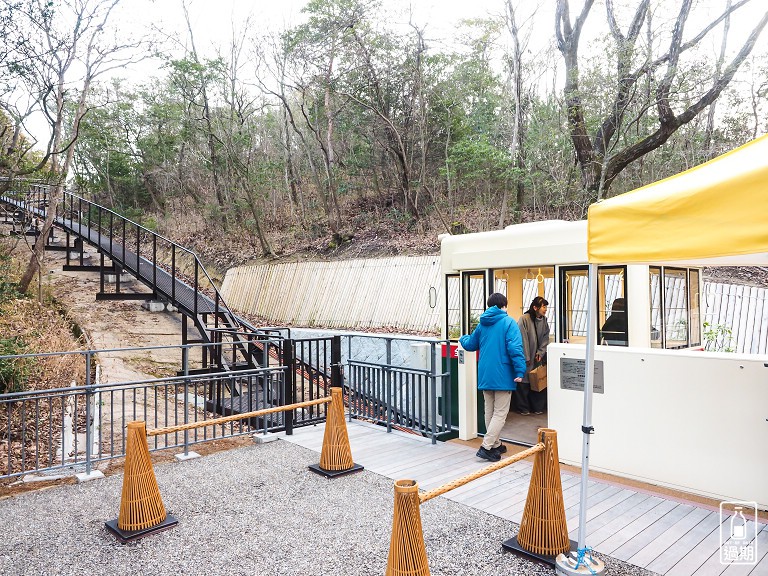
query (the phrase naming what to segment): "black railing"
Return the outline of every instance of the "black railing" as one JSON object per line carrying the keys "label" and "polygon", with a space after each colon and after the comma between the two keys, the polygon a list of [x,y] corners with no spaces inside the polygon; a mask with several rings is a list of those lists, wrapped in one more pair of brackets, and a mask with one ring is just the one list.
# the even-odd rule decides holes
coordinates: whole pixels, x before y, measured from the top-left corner
{"label": "black railing", "polygon": [[[306,364],[295,353],[297,344],[291,340],[283,340],[278,347],[278,341],[263,341],[264,349],[270,351],[268,365],[232,372],[194,374],[189,362],[190,351],[213,344],[78,351],[58,353],[0,356],[0,363],[25,359],[40,361],[45,358],[78,357],[83,361],[71,377],[84,383],[70,387],[0,394],[0,478],[73,468],[89,473],[95,464],[125,455],[126,423],[143,419],[151,429],[208,421],[223,415],[235,415],[330,395],[330,386],[335,383],[320,370],[307,371]],[[263,417],[251,417],[150,438],[150,450],[182,448],[186,454],[192,445],[228,437],[248,434],[285,431],[290,435],[294,428],[322,423],[326,417],[325,404],[299,411],[277,412]],[[122,357],[127,352],[142,352],[180,347],[182,354],[181,374],[169,377],[123,383],[101,383],[97,361],[115,354]],[[306,339],[298,343],[299,348],[310,356],[338,346],[338,336],[335,345],[331,339]]]}
{"label": "black railing", "polygon": [[[253,354],[259,346],[249,346],[241,341],[242,334],[260,332],[232,312],[226,304],[216,285],[195,253],[181,245],[109,209],[64,190],[61,200],[57,205],[54,224],[66,233],[66,270],[95,269],[101,270],[99,299],[124,298],[129,296],[120,292],[120,276],[122,271],[128,272],[150,289],[152,294],[138,294],[136,297],[161,300],[191,318],[205,341],[232,342],[239,353],[231,361],[239,366],[255,366]],[[47,185],[27,183],[24,191],[11,190],[1,199],[15,208],[23,210],[30,229],[39,232],[51,203],[51,188]],[[86,264],[84,243],[94,246],[100,254],[100,263],[96,265]],[[115,293],[107,293],[105,279],[109,272],[115,275]],[[226,364],[216,364],[218,369],[230,369]],[[73,264],[71,260],[74,253],[78,261]],[[70,235],[75,235],[75,241],[70,244]],[[105,258],[110,259],[110,264],[105,266]]]}

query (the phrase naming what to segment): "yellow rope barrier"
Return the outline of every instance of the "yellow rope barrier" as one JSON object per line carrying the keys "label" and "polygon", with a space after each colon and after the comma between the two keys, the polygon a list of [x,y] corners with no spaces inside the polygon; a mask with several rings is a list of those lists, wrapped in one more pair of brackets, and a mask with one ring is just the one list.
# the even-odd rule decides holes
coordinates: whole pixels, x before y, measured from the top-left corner
{"label": "yellow rope barrier", "polygon": [[461,477],[432,490],[423,493],[419,495],[420,503],[423,503],[431,499],[488,474],[540,452],[544,450],[545,445],[540,442],[530,448],[503,459],[480,470],[471,474]]}
{"label": "yellow rope barrier", "polygon": [[277,412],[292,410],[299,408],[316,405],[330,403],[333,397],[325,397],[319,399],[270,408],[208,420],[151,430],[146,433],[147,437],[173,433],[198,428],[225,423],[227,422],[241,420]]}

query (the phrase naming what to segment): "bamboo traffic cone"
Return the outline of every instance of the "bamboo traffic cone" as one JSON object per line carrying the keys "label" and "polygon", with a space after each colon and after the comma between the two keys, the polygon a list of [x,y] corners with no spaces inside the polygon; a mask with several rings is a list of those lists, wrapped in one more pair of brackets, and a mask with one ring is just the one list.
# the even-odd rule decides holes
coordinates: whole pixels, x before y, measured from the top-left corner
{"label": "bamboo traffic cone", "polygon": [[330,478],[353,472],[363,470],[363,466],[353,463],[344,414],[342,391],[340,387],[332,387],[331,392],[332,400],[327,410],[326,417],[326,423],[320,461],[319,465],[309,465],[310,470]]}
{"label": "bamboo traffic cone", "polygon": [[420,502],[417,483],[412,480],[397,480],[394,485],[395,489],[394,510],[391,539],[386,572],[386,576],[429,576],[429,569],[422,529],[420,514]]}
{"label": "bamboo traffic cone", "polygon": [[541,428],[538,432],[539,439],[545,446],[544,450],[536,454],[529,489],[517,539],[520,546],[531,553],[543,556],[555,556],[569,551],[571,545],[568,535],[560,474],[557,444],[557,432],[552,429]]}
{"label": "bamboo traffic cone", "polygon": [[120,509],[118,519],[106,523],[107,528],[111,531],[124,543],[176,525],[178,521],[172,516],[167,514],[160,495],[159,489],[152,466],[146,436],[146,426],[144,421],[134,421],[127,424],[127,437],[125,465]]}

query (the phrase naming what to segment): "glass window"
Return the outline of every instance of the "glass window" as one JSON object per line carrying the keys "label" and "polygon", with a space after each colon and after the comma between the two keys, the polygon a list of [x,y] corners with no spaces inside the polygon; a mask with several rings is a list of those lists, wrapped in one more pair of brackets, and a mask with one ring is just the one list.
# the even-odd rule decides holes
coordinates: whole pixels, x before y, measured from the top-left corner
{"label": "glass window", "polygon": [[617,346],[628,346],[628,314],[625,289],[625,268],[620,266],[615,268],[598,268],[598,321],[600,328],[600,332],[597,340],[602,344]]}
{"label": "glass window", "polygon": [[687,283],[687,271],[683,269],[664,268],[663,272],[664,288],[663,294],[664,314],[664,338],[665,348],[680,348],[688,346],[689,338],[688,329],[689,329]]}
{"label": "glass window", "polygon": [[588,299],[588,270],[585,266],[577,268],[560,268],[561,295],[560,310],[562,336],[563,342],[578,343],[586,342],[588,319],[587,303]]}
{"label": "glass window", "polygon": [[447,321],[446,328],[447,339],[456,340],[461,336],[461,320],[460,279],[458,275],[450,275],[446,277],[446,317]]}
{"label": "glass window", "polygon": [[494,292],[504,294],[502,295],[508,296],[508,280],[506,276],[502,274],[494,273]]}
{"label": "glass window", "polygon": [[[604,267],[598,269],[598,311],[597,318],[599,331],[598,343],[626,346],[628,341],[626,298],[626,267]],[[577,343],[586,342],[588,326],[588,267],[574,267],[572,268],[561,268],[560,275],[560,311],[559,316],[562,329],[562,341]]]}
{"label": "glass window", "polygon": [[701,328],[700,305],[700,294],[701,290],[700,275],[700,271],[696,269],[689,270],[690,278],[690,346],[701,346]]}
{"label": "glass window", "polygon": [[651,330],[650,339],[652,348],[663,348],[662,331],[658,328],[663,326],[662,309],[661,274],[661,267],[650,267],[649,272],[650,301],[651,323]]}
{"label": "glass window", "polygon": [[700,308],[700,271],[696,269],[683,269],[663,267],[649,267],[651,327],[651,347],[672,349],[701,345]]}
{"label": "glass window", "polygon": [[528,310],[533,300],[538,296],[542,296],[549,304],[545,315],[550,329],[550,341],[554,341],[555,336],[557,333],[557,306],[555,302],[555,292],[554,267],[547,267],[545,268],[538,268],[533,271],[527,269],[522,281],[522,306],[521,315]]}
{"label": "glass window", "polygon": [[466,312],[465,319],[466,334],[470,334],[479,323],[480,315],[485,311],[486,307],[487,294],[486,287],[486,278],[484,272],[472,272],[468,273],[464,273],[464,286],[465,308]]}

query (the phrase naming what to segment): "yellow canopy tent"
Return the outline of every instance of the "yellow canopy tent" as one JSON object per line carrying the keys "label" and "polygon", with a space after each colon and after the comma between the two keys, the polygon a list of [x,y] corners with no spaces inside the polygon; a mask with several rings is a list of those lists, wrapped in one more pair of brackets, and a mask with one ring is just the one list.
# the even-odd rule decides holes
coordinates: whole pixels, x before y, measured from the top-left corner
{"label": "yellow canopy tent", "polygon": [[[588,213],[589,322],[585,372],[581,496],[578,544],[579,558],[583,559],[585,552],[587,486],[590,436],[594,431],[592,424],[592,403],[595,345],[597,338],[597,265],[619,263],[685,263],[689,265],[768,265],[768,134],[701,165],[655,183],[592,205]],[[562,555],[556,560],[559,566],[580,566],[575,560]],[[595,564],[592,571],[602,572],[604,566]]]}
{"label": "yellow canopy tent", "polygon": [[591,263],[637,263],[679,261],[710,265],[768,265],[768,134],[701,165],[655,183],[592,205],[588,217],[588,258]]}

